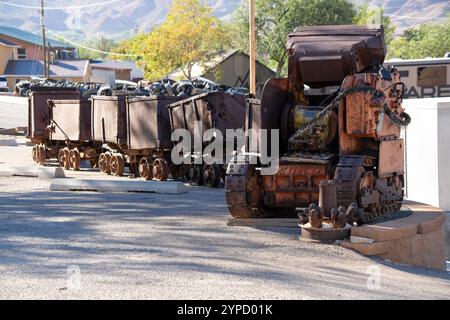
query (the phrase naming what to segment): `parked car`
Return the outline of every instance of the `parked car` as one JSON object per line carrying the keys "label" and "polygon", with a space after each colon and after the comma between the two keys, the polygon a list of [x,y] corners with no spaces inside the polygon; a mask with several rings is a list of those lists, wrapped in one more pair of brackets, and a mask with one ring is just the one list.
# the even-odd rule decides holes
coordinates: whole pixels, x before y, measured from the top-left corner
{"label": "parked car", "polygon": [[135,93],[138,87],[138,84],[134,82],[121,80],[116,80],[114,86],[109,85],[111,84],[106,84],[100,87],[97,93],[97,95],[102,96],[110,96],[115,95]]}
{"label": "parked car", "polygon": [[0,77],[0,92],[8,92],[9,90],[7,80],[5,77],[1,76]]}
{"label": "parked car", "polygon": [[31,82],[26,80],[20,80],[16,85],[14,91],[14,95],[19,96],[26,97],[29,95]]}

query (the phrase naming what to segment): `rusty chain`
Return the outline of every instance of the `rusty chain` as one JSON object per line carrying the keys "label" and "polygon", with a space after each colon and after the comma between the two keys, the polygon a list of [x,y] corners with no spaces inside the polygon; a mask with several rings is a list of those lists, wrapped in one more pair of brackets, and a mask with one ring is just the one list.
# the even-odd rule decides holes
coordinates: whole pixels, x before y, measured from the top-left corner
{"label": "rusty chain", "polygon": [[[313,119],[307,124],[298,130],[293,134],[289,140],[289,142],[293,142],[301,137],[308,135],[312,135],[318,122],[325,118],[330,116],[331,112],[338,111],[339,103],[347,97],[348,95],[356,93],[371,93],[374,99],[384,98],[384,92],[368,86],[362,86],[360,87],[353,87],[343,91],[339,93],[337,97],[327,106]],[[385,103],[384,107],[384,111],[394,123],[400,126],[405,126],[409,125],[411,121],[411,117],[403,111],[400,115],[403,119],[399,118]]]}

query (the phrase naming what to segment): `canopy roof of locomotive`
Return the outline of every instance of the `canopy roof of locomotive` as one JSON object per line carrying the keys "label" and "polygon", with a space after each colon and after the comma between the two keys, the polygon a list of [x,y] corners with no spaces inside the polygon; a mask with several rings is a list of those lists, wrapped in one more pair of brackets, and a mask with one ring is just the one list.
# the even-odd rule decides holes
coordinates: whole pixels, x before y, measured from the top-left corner
{"label": "canopy roof of locomotive", "polygon": [[340,85],[346,76],[363,71],[373,66],[382,65],[386,56],[386,47],[383,27],[377,28],[369,28],[364,26],[343,25],[339,26],[298,27],[289,37],[287,47],[290,56],[289,69],[289,76],[291,81],[304,83],[313,88]]}

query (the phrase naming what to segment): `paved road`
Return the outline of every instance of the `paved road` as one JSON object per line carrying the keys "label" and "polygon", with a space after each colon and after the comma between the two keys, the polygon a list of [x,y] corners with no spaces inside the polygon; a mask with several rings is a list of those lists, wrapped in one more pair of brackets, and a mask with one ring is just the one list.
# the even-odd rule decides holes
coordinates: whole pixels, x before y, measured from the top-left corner
{"label": "paved road", "polygon": [[0,128],[10,128],[23,127],[27,126],[27,98],[14,97],[0,96]]}
{"label": "paved road", "polygon": [[[264,230],[226,226],[228,217],[223,190],[192,188],[184,195],[128,194],[113,195],[93,193],[50,193],[46,191],[51,181],[20,178],[0,179],[0,299],[30,298],[47,299],[100,299],[104,298],[121,299],[304,299],[330,299],[334,298],[353,299],[450,299],[450,277],[448,273],[395,265],[379,260],[368,259],[344,248],[299,242],[297,230],[279,229]],[[29,163],[29,149],[21,147],[12,148],[0,147],[0,162]],[[381,278],[380,287],[368,288],[369,272],[377,271]]]}

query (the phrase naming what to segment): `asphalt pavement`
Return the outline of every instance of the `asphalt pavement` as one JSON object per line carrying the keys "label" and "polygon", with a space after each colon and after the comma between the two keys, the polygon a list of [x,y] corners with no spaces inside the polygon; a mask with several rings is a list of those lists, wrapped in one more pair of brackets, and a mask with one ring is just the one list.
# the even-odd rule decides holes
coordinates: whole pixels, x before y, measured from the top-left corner
{"label": "asphalt pavement", "polygon": [[[392,264],[388,261],[368,258],[340,247],[299,242],[299,229],[261,229],[227,226],[228,215],[223,189],[189,188],[187,194],[175,195],[143,194],[62,193],[48,192],[51,180],[16,178],[0,178],[0,299],[249,299],[450,299],[450,273]],[[14,164],[31,165],[30,147],[0,147],[0,161],[2,165]],[[88,176],[103,178],[99,173],[94,172],[68,173],[69,180]]]}

